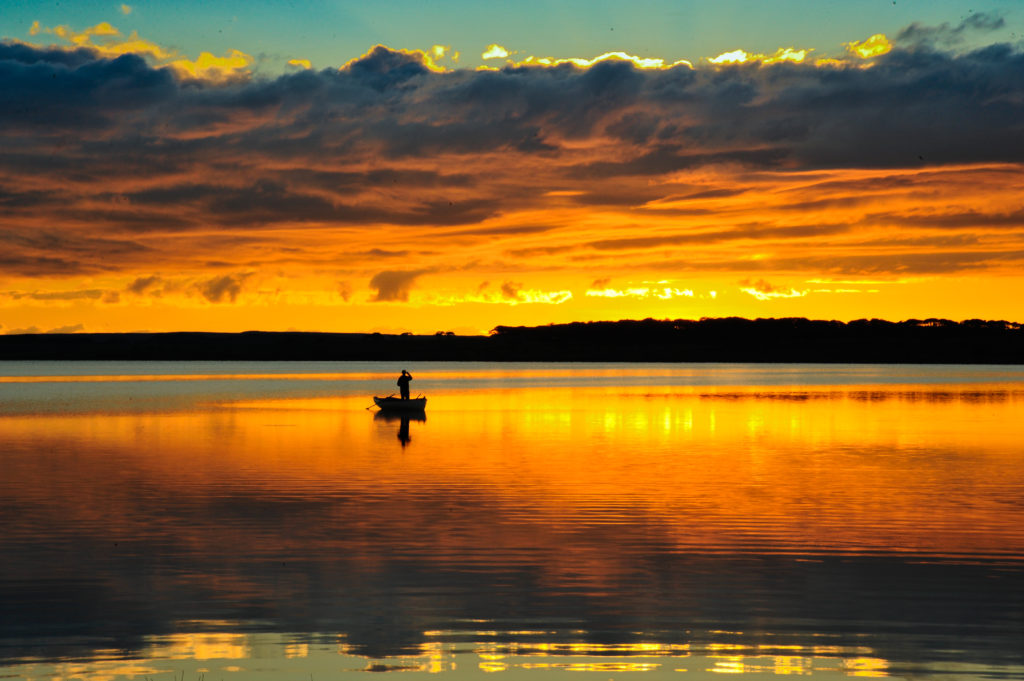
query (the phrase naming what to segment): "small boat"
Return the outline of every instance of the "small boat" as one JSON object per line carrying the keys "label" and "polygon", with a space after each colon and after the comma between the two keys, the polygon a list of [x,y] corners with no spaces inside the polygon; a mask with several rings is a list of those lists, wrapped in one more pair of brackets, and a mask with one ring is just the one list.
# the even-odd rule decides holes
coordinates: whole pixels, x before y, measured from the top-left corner
{"label": "small boat", "polygon": [[382,410],[393,412],[421,412],[425,410],[427,399],[426,397],[420,397],[404,400],[393,396],[383,397],[374,396],[373,399],[376,406]]}

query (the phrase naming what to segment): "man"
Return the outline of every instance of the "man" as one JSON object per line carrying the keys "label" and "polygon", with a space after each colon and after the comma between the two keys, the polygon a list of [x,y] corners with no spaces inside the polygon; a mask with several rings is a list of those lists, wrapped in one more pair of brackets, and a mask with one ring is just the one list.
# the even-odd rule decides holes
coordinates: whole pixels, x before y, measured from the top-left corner
{"label": "man", "polygon": [[401,399],[406,400],[410,399],[409,384],[413,377],[406,370],[402,370],[402,373],[397,381],[397,385],[399,386]]}

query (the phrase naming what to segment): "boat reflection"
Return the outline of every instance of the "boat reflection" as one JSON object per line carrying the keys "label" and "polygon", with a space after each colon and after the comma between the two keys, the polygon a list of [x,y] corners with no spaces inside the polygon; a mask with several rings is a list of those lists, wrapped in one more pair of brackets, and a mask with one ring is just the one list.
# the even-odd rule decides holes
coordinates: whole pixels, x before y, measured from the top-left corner
{"label": "boat reflection", "polygon": [[408,445],[411,440],[410,429],[410,421],[425,422],[426,418],[425,410],[419,410],[399,412],[387,410],[382,410],[375,413],[374,420],[389,423],[399,422],[397,437],[403,448]]}

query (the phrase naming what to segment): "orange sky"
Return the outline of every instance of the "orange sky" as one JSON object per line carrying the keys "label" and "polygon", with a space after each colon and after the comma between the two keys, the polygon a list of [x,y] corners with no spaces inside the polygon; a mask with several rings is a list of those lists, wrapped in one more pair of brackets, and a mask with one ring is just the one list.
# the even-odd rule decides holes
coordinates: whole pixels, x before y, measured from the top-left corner
{"label": "orange sky", "polygon": [[1024,54],[1008,44],[957,50],[954,37],[969,31],[982,36],[1000,21],[991,17],[893,36],[851,36],[842,53],[826,59],[792,48],[759,55],[741,51],[680,63],[644,60],[625,53],[569,63],[534,57],[487,70],[441,66],[441,54],[376,47],[357,60],[315,72],[299,61],[284,76],[256,76],[246,53],[188,59],[107,24],[83,31],[34,25],[37,42],[0,43],[0,72],[11,94],[0,115],[0,331],[285,330],[484,333],[494,326],[624,318],[745,317],[1023,319],[1024,197],[1021,72]]}

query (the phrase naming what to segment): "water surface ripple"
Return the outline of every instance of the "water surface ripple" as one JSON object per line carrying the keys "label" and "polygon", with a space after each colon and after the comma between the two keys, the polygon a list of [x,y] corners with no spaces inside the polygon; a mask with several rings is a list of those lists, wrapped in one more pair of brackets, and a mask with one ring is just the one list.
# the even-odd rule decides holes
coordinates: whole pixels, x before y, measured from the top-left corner
{"label": "water surface ripple", "polygon": [[395,366],[371,363],[0,363],[0,675],[14,678],[181,679],[335,678],[358,672],[434,671],[457,676],[558,671],[685,673],[694,676],[723,673],[1024,678],[1024,371],[1018,368],[848,365],[587,365],[412,363],[413,391],[429,395],[426,414],[403,419],[367,410],[370,395],[394,392]]}

